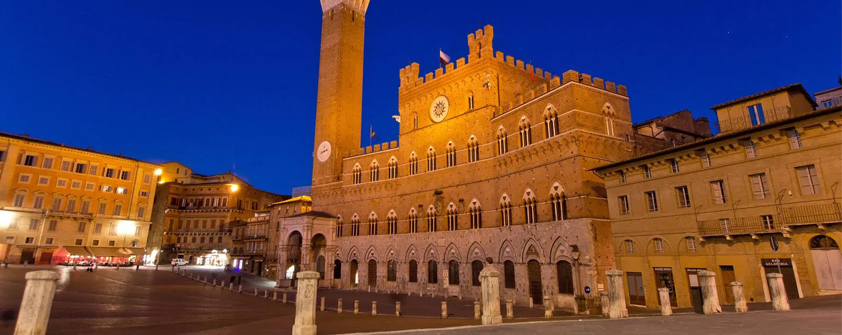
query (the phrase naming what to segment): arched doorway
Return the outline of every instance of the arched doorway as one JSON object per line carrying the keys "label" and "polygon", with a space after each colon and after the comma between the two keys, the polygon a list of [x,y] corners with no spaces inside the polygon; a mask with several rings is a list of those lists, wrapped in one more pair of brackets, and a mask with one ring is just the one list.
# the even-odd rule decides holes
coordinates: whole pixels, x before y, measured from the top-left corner
{"label": "arched doorway", "polygon": [[356,287],[359,283],[358,262],[357,260],[352,260],[350,263],[349,274],[350,284],[352,287]]}
{"label": "arched doorway", "polygon": [[[315,270],[321,274],[320,278],[324,278],[325,268],[324,260],[324,256],[326,249],[327,242],[325,236],[321,234],[317,234],[312,237],[310,245],[310,255],[307,255],[309,260],[310,264],[315,264]],[[321,264],[318,262],[321,258]]]}
{"label": "arched doorway", "polygon": [[368,261],[368,285],[371,286],[376,286],[377,280],[377,265],[376,261],[372,259]]}
{"label": "arched doorway", "polygon": [[825,235],[820,235],[813,237],[810,241],[810,246],[813,263],[814,268],[820,290],[833,290],[838,291],[842,290],[842,252],[840,252],[837,242],[833,239]]}
{"label": "arched doorway", "polygon": [[569,262],[561,260],[556,263],[557,276],[558,286],[558,290],[559,294],[574,294],[573,271],[571,264]]}
{"label": "arched doorway", "polygon": [[527,264],[528,275],[530,296],[534,304],[542,304],[543,297],[541,277],[541,267],[539,262],[535,260],[530,260]]}
{"label": "arched doorway", "polygon": [[319,255],[317,259],[316,266],[316,270],[320,275],[320,279],[324,279],[325,277],[325,260],[324,256],[320,255]]}
{"label": "arched doorway", "polygon": [[342,264],[340,260],[338,259],[337,258],[334,262],[333,277],[333,279],[341,279],[341,266]]}
{"label": "arched doorway", "polygon": [[288,254],[288,258],[285,266],[287,277],[291,282],[291,286],[295,286],[296,281],[295,278],[296,274],[300,271],[301,257],[301,247],[303,239],[301,234],[295,230],[288,238],[287,242]]}

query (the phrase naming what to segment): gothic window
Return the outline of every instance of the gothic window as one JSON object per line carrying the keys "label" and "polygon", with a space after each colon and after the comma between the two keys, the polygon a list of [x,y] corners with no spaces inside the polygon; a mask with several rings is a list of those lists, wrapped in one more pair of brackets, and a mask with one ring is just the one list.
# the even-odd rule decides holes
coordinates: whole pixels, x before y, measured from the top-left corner
{"label": "gothic window", "polygon": [[377,216],[373,211],[369,216],[368,220],[368,224],[369,228],[368,235],[377,235],[378,231],[378,220]]}
{"label": "gothic window", "polygon": [[613,118],[616,118],[616,114],[614,109],[610,103],[606,102],[603,107],[602,112],[605,118],[605,124],[606,134],[609,136],[615,136],[615,131],[614,127]]}
{"label": "gothic window", "polygon": [[410,170],[410,175],[414,175],[418,173],[418,162],[417,155],[413,151],[410,156],[409,162]]}
{"label": "gothic window", "polygon": [[475,108],[474,105],[474,97],[472,93],[469,93],[468,96],[467,100],[468,104],[468,110],[472,110]]}
{"label": "gothic window", "polygon": [[452,167],[456,165],[456,152],[455,145],[451,142],[449,142],[446,148],[446,166],[448,167]]}
{"label": "gothic window", "polygon": [[468,161],[470,162],[474,162],[479,161],[479,145],[477,140],[475,136],[472,135],[469,140],[468,145]]}
{"label": "gothic window", "polygon": [[431,146],[428,150],[427,155],[427,171],[435,171],[436,169],[436,155],[435,151]]}
{"label": "gothic window", "polygon": [[558,288],[560,294],[574,294],[573,279],[573,271],[572,267],[570,263],[565,261],[560,261],[556,263],[557,272]]}
{"label": "gothic window", "polygon": [[504,261],[504,278],[505,282],[504,284],[506,288],[514,289],[516,287],[515,274],[515,268],[514,263],[510,260]]}
{"label": "gothic window", "polygon": [[510,226],[512,223],[512,205],[511,201],[508,196],[504,194],[501,198],[500,204],[500,208],[501,220],[502,226]]}
{"label": "gothic window", "polygon": [[553,221],[560,221],[566,219],[566,200],[563,189],[556,182],[553,187],[550,193],[550,199],[552,210],[552,215]]}
{"label": "gothic window", "polygon": [[427,222],[428,232],[433,232],[437,231],[437,213],[435,207],[431,206],[428,208],[427,213]]}
{"label": "gothic window", "polygon": [[410,260],[408,265],[409,269],[409,282],[412,283],[417,283],[418,281],[418,265],[416,260]]}
{"label": "gothic window", "polygon": [[392,210],[387,217],[387,224],[388,234],[397,234],[398,229],[397,228],[397,223],[398,221],[396,213]]}
{"label": "gothic window", "polygon": [[532,144],[531,124],[528,119],[524,116],[523,116],[518,127],[520,136],[520,147],[525,147]]}
{"label": "gothic window", "polygon": [[501,155],[507,153],[508,149],[508,145],[507,136],[506,130],[501,126],[498,130],[497,135],[497,143],[498,155]]}
{"label": "gothic window", "polygon": [[525,194],[523,199],[524,205],[524,210],[525,222],[528,224],[538,223],[537,212],[537,201],[534,194],[531,190],[527,190]]}
{"label": "gothic window", "polygon": [[481,272],[483,268],[483,264],[482,262],[478,260],[474,260],[471,264],[472,270],[472,285],[475,286],[479,286],[481,285],[480,278],[480,272]]}
{"label": "gothic window", "polygon": [[474,198],[469,209],[470,217],[471,229],[477,229],[482,228],[482,212],[481,207],[478,201]]}
{"label": "gothic window", "polygon": [[354,166],[353,173],[353,184],[360,184],[362,180],[361,173],[361,168],[359,164],[357,164]]}
{"label": "gothic window", "polygon": [[393,282],[396,281],[396,261],[394,260],[390,260],[387,264],[387,281]]}
{"label": "gothic window", "polygon": [[447,211],[447,218],[448,230],[453,231],[457,230],[458,228],[458,214],[456,206],[452,203],[451,202],[448,206]]}
{"label": "gothic window", "polygon": [[557,110],[554,106],[550,104],[546,108],[543,116],[544,120],[545,135],[547,139],[548,138],[553,137],[559,134],[559,130]]}
{"label": "gothic window", "polygon": [[417,211],[413,208],[412,208],[409,213],[408,219],[409,223],[409,232],[412,233],[417,233],[418,217]]}
{"label": "gothic window", "polygon": [[370,181],[378,181],[379,179],[379,163],[375,160],[371,162],[370,169]]}
{"label": "gothic window", "polygon": [[394,157],[393,157],[389,160],[388,165],[388,174],[389,179],[394,179],[398,177],[398,163],[396,158]]}
{"label": "gothic window", "polygon": [[359,236],[360,234],[360,222],[359,218],[357,214],[354,214],[351,219],[351,222],[352,236]]}
{"label": "gothic window", "polygon": [[449,275],[449,280],[448,280],[450,285],[459,285],[460,283],[459,269],[459,265],[458,261],[454,260],[452,260],[448,263]]}
{"label": "gothic window", "polygon": [[428,267],[427,271],[428,277],[428,284],[436,284],[438,283],[437,262],[433,260],[429,260],[431,261],[428,261]]}
{"label": "gothic window", "polygon": [[343,228],[343,224],[342,217],[341,216],[337,216],[336,233],[336,237],[341,237],[342,235]]}

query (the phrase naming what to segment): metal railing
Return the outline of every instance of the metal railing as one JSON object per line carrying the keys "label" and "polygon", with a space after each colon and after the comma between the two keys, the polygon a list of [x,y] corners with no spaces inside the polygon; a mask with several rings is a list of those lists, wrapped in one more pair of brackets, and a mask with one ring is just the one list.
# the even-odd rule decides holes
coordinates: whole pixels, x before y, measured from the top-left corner
{"label": "metal railing", "polygon": [[[735,131],[753,127],[750,117],[747,110],[744,110],[742,116],[728,118],[724,120],[720,119],[719,124],[720,132],[723,133]],[[783,106],[772,109],[763,111],[765,123],[773,122],[782,120],[793,117],[790,106]]]}
{"label": "metal railing", "polygon": [[785,223],[789,225],[820,224],[829,223],[842,222],[842,212],[838,203],[827,203],[829,204],[824,204],[801,206],[785,208],[781,208],[781,215]]}
{"label": "metal railing", "polygon": [[842,209],[838,203],[796,206],[780,208],[777,215],[761,216],[699,221],[697,223],[699,234],[703,236],[732,235],[738,235],[782,232],[794,226],[826,224],[831,223],[842,223]]}
{"label": "metal railing", "polygon": [[732,235],[749,234],[779,232],[782,231],[783,225],[779,223],[775,222],[776,216],[772,216],[772,220],[764,222],[762,218],[758,217],[746,217],[715,220],[698,221],[698,227],[700,235],[704,236],[727,235]]}

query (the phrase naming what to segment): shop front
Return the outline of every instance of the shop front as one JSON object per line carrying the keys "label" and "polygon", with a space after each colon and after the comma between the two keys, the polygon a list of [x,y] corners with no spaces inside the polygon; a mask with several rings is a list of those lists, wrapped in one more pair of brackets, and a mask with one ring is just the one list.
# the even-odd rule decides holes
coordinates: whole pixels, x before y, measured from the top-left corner
{"label": "shop front", "polygon": [[140,259],[143,255],[143,249],[139,248],[102,247],[88,247],[88,249],[93,256],[93,261],[101,266],[130,266],[135,265],[136,261]]}
{"label": "shop front", "polygon": [[227,250],[220,252],[216,250],[213,250],[209,253],[207,253],[195,258],[195,264],[198,265],[214,266],[219,267],[226,266],[224,265],[229,264]]}

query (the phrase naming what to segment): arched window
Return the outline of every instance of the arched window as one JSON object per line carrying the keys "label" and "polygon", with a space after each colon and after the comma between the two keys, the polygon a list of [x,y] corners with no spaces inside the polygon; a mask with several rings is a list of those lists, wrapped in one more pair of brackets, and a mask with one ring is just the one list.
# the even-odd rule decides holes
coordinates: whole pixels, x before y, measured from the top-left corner
{"label": "arched window", "polygon": [[427,224],[428,232],[433,232],[437,231],[437,212],[434,206],[431,205],[428,209],[427,212]]}
{"label": "arched window", "polygon": [[433,260],[429,260],[431,261],[428,261],[428,270],[427,268],[428,281],[427,279],[428,284],[434,284],[438,283],[437,262]]}
{"label": "arched window", "polygon": [[655,251],[656,252],[664,252],[663,240],[659,238],[654,238],[653,241],[652,239]]}
{"label": "arched window", "polygon": [[409,232],[412,233],[417,233],[418,221],[418,216],[417,211],[413,208],[412,208],[409,213],[408,217],[409,225]]}
{"label": "arched window", "polygon": [[435,171],[436,169],[436,155],[435,151],[431,146],[428,150],[427,155],[427,171]]}
{"label": "arched window", "polygon": [[418,129],[418,118],[417,114],[413,114],[413,129]]}
{"label": "arched window", "polygon": [[625,240],[624,242],[625,250],[627,254],[633,254],[635,253],[635,249],[634,242],[631,240]]}
{"label": "arched window", "polygon": [[472,135],[469,140],[468,143],[468,161],[470,162],[474,162],[479,161],[479,146],[478,141],[475,136]]}
{"label": "arched window", "polygon": [[418,161],[417,156],[415,152],[412,152],[410,156],[409,162],[410,170],[410,175],[414,175],[418,173]]}
{"label": "arched window", "polygon": [[353,169],[353,184],[360,184],[362,180],[361,175],[361,166],[358,164],[356,164]]}
{"label": "arched window", "polygon": [[607,136],[615,136],[615,132],[613,120],[616,116],[615,110],[613,108],[610,103],[606,102],[603,107],[602,113],[603,113],[605,121],[605,126]]}
{"label": "arched window", "polygon": [[523,115],[520,122],[518,127],[520,136],[520,147],[525,147],[531,145],[532,141],[531,130],[531,125],[528,119]]}
{"label": "arched window", "polygon": [[398,163],[396,158],[392,156],[388,163],[389,179],[394,179],[398,177]]}
{"label": "arched window", "polygon": [[455,145],[451,142],[449,142],[446,147],[446,166],[448,167],[452,167],[456,165],[456,152]]}
{"label": "arched window", "polygon": [[448,281],[450,285],[458,285],[460,284],[459,275],[459,265],[458,261],[454,260],[451,260],[448,264],[449,277]]}
{"label": "arched window", "polygon": [[505,288],[513,289],[516,287],[515,274],[515,268],[514,263],[510,260],[504,261],[504,272]]}
{"label": "arched window", "polygon": [[510,226],[512,223],[512,205],[511,201],[505,193],[501,198],[500,204],[500,208],[501,220],[502,226]]}
{"label": "arched window", "polygon": [[418,268],[417,261],[415,260],[410,260],[408,265],[409,271],[408,270],[409,276],[409,282],[412,283],[416,283],[418,280]]}
{"label": "arched window", "polygon": [[369,228],[368,235],[377,235],[378,233],[378,220],[377,215],[373,212],[369,215],[368,220],[368,224]]}
{"label": "arched window", "polygon": [[343,236],[343,227],[344,225],[341,216],[337,216],[336,233],[336,237],[340,237]]}
{"label": "arched window", "polygon": [[531,190],[527,190],[524,195],[523,201],[524,203],[524,210],[525,222],[528,224],[538,223],[537,210],[537,201],[532,191]]}
{"label": "arched window", "polygon": [[393,282],[396,281],[396,261],[394,260],[389,260],[387,264],[387,281]]}
{"label": "arched window", "polygon": [[457,207],[452,203],[451,202],[448,206],[447,211],[447,218],[448,230],[453,231],[457,230],[458,228],[458,216]]}
{"label": "arched window", "polygon": [[475,108],[474,105],[474,96],[472,93],[468,93],[467,101],[468,105],[468,110],[472,110]]}
{"label": "arched window", "polygon": [[689,236],[684,239],[687,251],[692,253],[697,252],[698,249],[695,237]]}
{"label": "arched window", "polygon": [[388,234],[397,234],[398,230],[397,223],[398,221],[396,213],[392,210],[387,217],[387,226]]}
{"label": "arched window", "polygon": [[574,292],[572,267],[570,263],[565,261],[558,261],[556,265],[558,284],[559,294],[573,294]]}
{"label": "arched window", "polygon": [[475,286],[479,286],[481,285],[480,278],[480,272],[481,272],[483,268],[483,264],[482,262],[478,260],[474,260],[471,264],[472,270],[472,285]]}
{"label": "arched window", "polygon": [[371,286],[376,286],[377,280],[377,265],[376,261],[372,259],[368,261],[368,285]]}
{"label": "arched window", "polygon": [[333,279],[341,279],[341,268],[342,264],[340,260],[338,259],[337,258],[334,262],[333,275]]}
{"label": "arched window", "polygon": [[553,105],[550,104],[546,106],[545,111],[543,116],[544,122],[545,134],[546,138],[550,138],[555,136],[559,134],[559,130],[557,110]]}
{"label": "arched window", "polygon": [[370,181],[378,181],[379,179],[379,164],[375,159],[370,165]]}
{"label": "arched window", "polygon": [[550,194],[550,199],[552,210],[552,217],[553,221],[558,221],[565,220],[567,216],[566,213],[566,200],[563,189],[557,183],[553,185]]}
{"label": "arched window", "polygon": [[352,232],[352,236],[359,236],[360,234],[360,220],[357,214],[356,213],[352,216],[351,220]]}
{"label": "arched window", "polygon": [[838,243],[833,239],[825,235],[817,235],[810,240],[810,250],[835,250],[839,248]]}
{"label": "arched window", "polygon": [[474,199],[471,204],[469,208],[469,212],[470,218],[471,229],[477,229],[482,228],[482,212],[481,207],[478,201]]}
{"label": "arched window", "polygon": [[505,129],[501,126],[498,130],[497,135],[497,149],[498,155],[501,155],[507,153],[508,149],[507,133]]}

